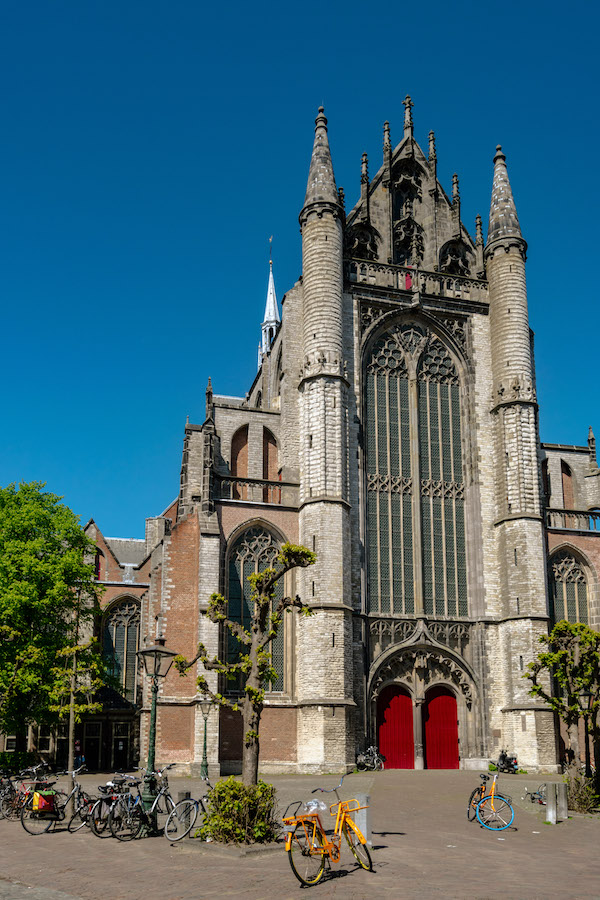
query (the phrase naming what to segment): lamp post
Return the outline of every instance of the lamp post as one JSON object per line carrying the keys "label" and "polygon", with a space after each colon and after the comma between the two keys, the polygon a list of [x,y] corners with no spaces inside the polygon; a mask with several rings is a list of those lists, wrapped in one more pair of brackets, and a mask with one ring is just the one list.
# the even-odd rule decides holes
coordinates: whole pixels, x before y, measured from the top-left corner
{"label": "lamp post", "polygon": [[592,776],[588,728],[588,720],[594,696],[590,690],[586,688],[582,688],[579,693],[580,706],[582,711],[584,720],[585,750],[585,759],[586,779]]}
{"label": "lamp post", "polygon": [[157,701],[159,686],[159,679],[166,677],[177,652],[165,648],[165,638],[157,637],[155,644],[138,652],[137,655],[143,660],[145,672],[151,679],[151,710],[149,736],[147,767],[144,779],[144,787],[142,798],[146,809],[150,808],[156,794],[156,781],[153,775],[155,764],[156,723]]}
{"label": "lamp post", "polygon": [[207,694],[203,694],[199,703],[204,722],[203,756],[202,757],[200,773],[202,778],[206,779],[208,775],[207,746],[207,723],[212,703],[212,699]]}

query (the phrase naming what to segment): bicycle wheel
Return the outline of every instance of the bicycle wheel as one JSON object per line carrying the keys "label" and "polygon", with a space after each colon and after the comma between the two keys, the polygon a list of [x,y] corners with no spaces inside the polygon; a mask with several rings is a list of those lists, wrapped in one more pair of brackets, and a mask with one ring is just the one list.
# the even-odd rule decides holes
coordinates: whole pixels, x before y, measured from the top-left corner
{"label": "bicycle wheel", "polygon": [[357,861],[362,868],[368,871],[372,871],[372,862],[367,844],[362,842],[359,836],[359,832],[356,826],[352,820],[346,819],[342,830],[351,851]]}
{"label": "bicycle wheel", "polygon": [[478,801],[483,798],[483,793],[481,788],[477,786],[472,792],[469,799],[468,804],[467,813],[467,817],[469,821],[474,821],[476,818],[476,809]]}
{"label": "bicycle wheel", "polygon": [[94,801],[89,796],[82,793],[80,798],[80,802],[69,822],[68,827],[68,832],[73,833],[86,826],[91,827],[91,822],[90,818],[92,809],[94,805]]}
{"label": "bicycle wheel", "polygon": [[295,876],[301,883],[308,886],[316,884],[322,876],[325,865],[325,856],[323,836],[317,823],[307,822],[306,825],[301,822],[296,825],[291,835],[288,853],[289,862]]}
{"label": "bicycle wheel", "polygon": [[493,830],[503,830],[507,828],[511,825],[514,818],[514,809],[505,797],[497,794],[493,797],[489,795],[480,800],[476,808],[476,813],[477,819],[483,827]]}
{"label": "bicycle wheel", "polygon": [[195,825],[200,807],[199,803],[191,799],[185,799],[176,804],[168,817],[164,827],[164,835],[168,842],[176,842],[186,837]]}
{"label": "bicycle wheel", "polygon": [[144,819],[144,814],[139,806],[128,803],[117,803],[111,810],[108,819],[109,826],[111,834],[120,841],[129,841],[135,839],[141,831]]}
{"label": "bicycle wheel", "polygon": [[39,812],[33,808],[33,793],[27,800],[21,811],[21,823],[24,829],[29,833],[33,835],[38,835],[47,832],[54,824],[56,820],[56,814],[47,812]]}
{"label": "bicycle wheel", "polygon": [[158,833],[163,832],[168,818],[177,806],[170,795],[166,794],[161,796],[154,810],[154,813],[156,817],[156,826]]}
{"label": "bicycle wheel", "polygon": [[8,796],[3,798],[0,805],[3,818],[14,821],[20,817],[21,805],[18,796],[16,795]]}
{"label": "bicycle wheel", "polygon": [[64,792],[60,791],[56,791],[54,800],[56,813],[56,820],[54,821],[60,822],[65,819],[66,811],[66,807],[70,797]]}

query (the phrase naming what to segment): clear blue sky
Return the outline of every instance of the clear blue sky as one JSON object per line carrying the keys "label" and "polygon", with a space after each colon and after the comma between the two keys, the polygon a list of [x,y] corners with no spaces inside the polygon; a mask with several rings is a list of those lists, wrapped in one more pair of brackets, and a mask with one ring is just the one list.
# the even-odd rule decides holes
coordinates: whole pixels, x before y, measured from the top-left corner
{"label": "clear blue sky", "polygon": [[529,242],[528,282],[531,325],[535,330],[542,441],[584,444],[591,423],[600,439],[600,412],[597,396],[598,301],[596,212],[598,204],[597,4],[534,2],[392,4],[375,6],[354,0],[289,3],[207,3],[176,0],[25,0],[4,4],[0,14],[3,136],[0,142],[1,215],[0,272],[3,306],[3,389],[0,482],[43,480],[85,520],[93,516],[106,535],[143,536],[144,517],[158,514],[177,495],[184,423],[203,421],[205,385],[210,374],[216,393],[244,395],[253,380],[268,278],[268,238],[272,234],[278,299],[300,274],[301,248],[297,217],[303,201],[317,107],[325,104],[336,177],[351,209],[359,190],[361,152],[368,151],[372,174],[381,165],[382,123],[389,118],[394,145],[401,138],[404,95],[413,96],[416,139],[426,146],[429,129],[436,131],[440,181],[449,192],[454,170],[460,177],[463,219],[473,234],[476,213],[487,223],[495,145],[503,143],[524,236]]}

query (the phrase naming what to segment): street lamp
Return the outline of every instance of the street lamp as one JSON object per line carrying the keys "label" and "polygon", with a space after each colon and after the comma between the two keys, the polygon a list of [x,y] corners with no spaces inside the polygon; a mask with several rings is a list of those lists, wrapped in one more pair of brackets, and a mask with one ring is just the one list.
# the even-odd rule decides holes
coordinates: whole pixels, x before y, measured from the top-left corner
{"label": "street lamp", "polygon": [[205,693],[202,695],[199,703],[204,722],[204,730],[203,753],[200,772],[202,778],[206,779],[208,775],[207,746],[207,723],[212,703],[212,698]]}
{"label": "street lamp", "polygon": [[586,778],[590,778],[592,776],[588,728],[588,719],[594,698],[593,693],[587,688],[582,688],[579,692],[579,697],[580,705],[584,720],[585,750],[585,756]]}
{"label": "street lamp", "polygon": [[151,679],[151,711],[148,750],[147,770],[144,779],[144,789],[142,797],[146,809],[150,808],[156,794],[156,782],[152,774],[155,768],[156,720],[157,704],[157,698],[159,687],[159,679],[167,676],[177,652],[165,648],[165,639],[157,636],[155,644],[147,648],[140,650],[137,654],[143,661],[145,672]]}

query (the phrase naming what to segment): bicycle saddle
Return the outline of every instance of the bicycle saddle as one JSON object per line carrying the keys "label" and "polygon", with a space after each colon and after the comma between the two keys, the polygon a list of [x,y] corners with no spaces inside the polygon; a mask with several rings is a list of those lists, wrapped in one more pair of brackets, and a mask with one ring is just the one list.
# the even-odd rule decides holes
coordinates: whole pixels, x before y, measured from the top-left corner
{"label": "bicycle saddle", "polygon": [[480,777],[483,782],[487,782],[490,778],[490,776],[486,774],[481,774]]}

